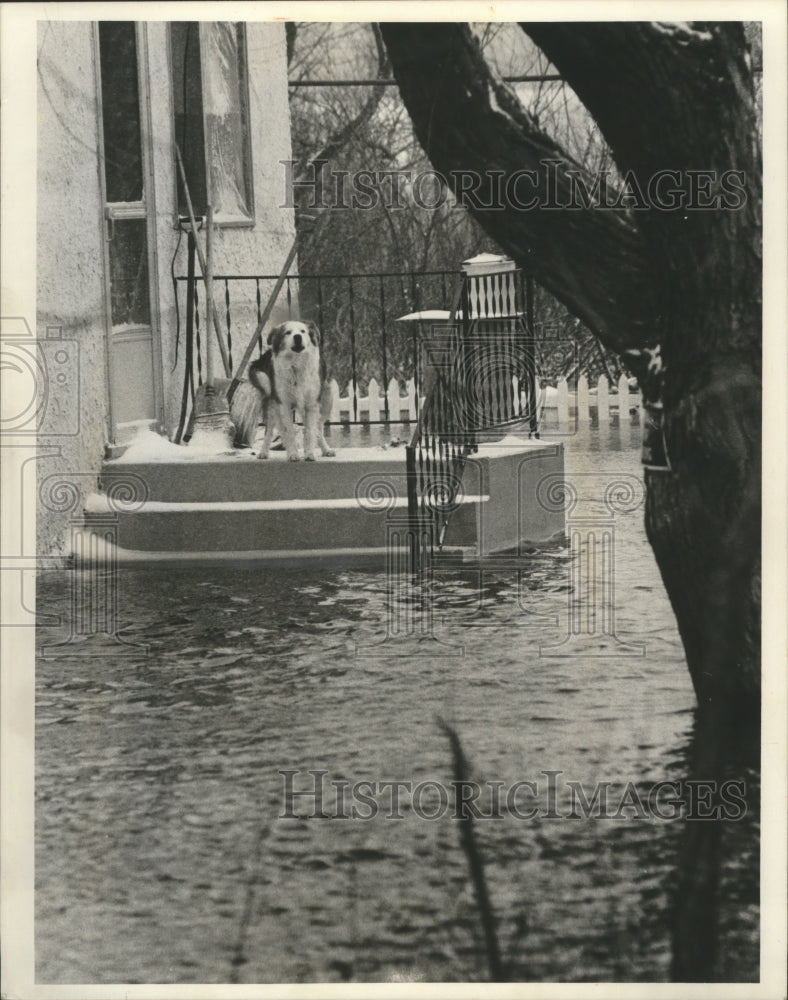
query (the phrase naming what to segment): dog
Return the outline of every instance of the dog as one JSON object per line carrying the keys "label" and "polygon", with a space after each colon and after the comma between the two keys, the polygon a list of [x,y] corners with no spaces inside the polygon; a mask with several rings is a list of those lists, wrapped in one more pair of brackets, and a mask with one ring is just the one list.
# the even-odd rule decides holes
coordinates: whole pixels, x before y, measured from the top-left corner
{"label": "dog", "polygon": [[257,360],[250,365],[248,371],[249,383],[257,390],[267,409],[265,437],[257,458],[268,459],[275,428],[280,430],[288,461],[298,461],[299,457],[293,411],[299,411],[304,425],[304,460],[314,462],[318,446],[323,457],[333,457],[335,453],[326,442],[323,432],[323,425],[330,415],[331,398],[326,377],[326,367],[320,351],[320,333],[315,323],[290,320],[272,329],[267,338],[269,349]]}

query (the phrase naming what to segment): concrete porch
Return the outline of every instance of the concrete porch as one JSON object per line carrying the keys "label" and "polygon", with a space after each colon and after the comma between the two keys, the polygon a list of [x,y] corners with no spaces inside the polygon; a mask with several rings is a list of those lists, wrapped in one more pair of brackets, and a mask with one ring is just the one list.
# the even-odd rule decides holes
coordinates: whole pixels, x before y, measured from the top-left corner
{"label": "concrete porch", "polygon": [[[337,447],[336,457],[307,462],[288,462],[283,452],[273,452],[269,460],[259,460],[248,450],[209,454],[165,442],[150,448],[151,435],[145,448],[130,447],[123,456],[103,463],[98,492],[87,499],[84,516],[86,531],[111,541],[112,558],[122,565],[201,563],[230,563],[300,567],[317,566],[385,568],[387,549],[406,545],[407,493],[404,446]],[[564,511],[550,510],[537,490],[547,476],[563,473],[563,446],[510,436],[497,443],[485,444],[465,463],[461,494],[444,535],[442,554],[460,562],[474,561],[563,535]]]}

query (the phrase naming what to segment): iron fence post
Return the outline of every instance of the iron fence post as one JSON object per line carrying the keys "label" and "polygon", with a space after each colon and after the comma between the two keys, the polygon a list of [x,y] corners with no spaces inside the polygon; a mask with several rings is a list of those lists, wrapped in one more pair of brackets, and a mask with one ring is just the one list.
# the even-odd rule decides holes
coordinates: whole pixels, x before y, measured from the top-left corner
{"label": "iron fence post", "polygon": [[418,494],[415,447],[410,443],[406,448],[406,476],[408,507],[411,572],[418,573],[421,567],[421,554],[419,540],[420,517],[418,507]]}
{"label": "iron fence post", "polygon": [[530,418],[530,435],[538,438],[538,417],[536,405],[537,395],[536,372],[535,296],[534,279],[529,274],[526,279],[526,310],[527,348],[528,369],[527,374],[531,413]]}

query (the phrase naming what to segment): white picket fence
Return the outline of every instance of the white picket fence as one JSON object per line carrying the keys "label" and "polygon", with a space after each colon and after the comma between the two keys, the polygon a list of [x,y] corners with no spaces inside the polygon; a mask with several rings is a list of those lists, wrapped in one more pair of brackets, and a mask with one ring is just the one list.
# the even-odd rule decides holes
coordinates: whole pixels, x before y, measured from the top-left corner
{"label": "white picket fence", "polygon": [[[356,408],[354,416],[354,389],[352,383],[347,384],[344,395],[340,394],[338,383],[333,379],[329,381],[332,403],[330,419],[332,423],[358,421],[365,422],[386,420],[386,399],[388,403],[389,420],[393,423],[409,423],[417,420],[417,398],[414,378],[408,379],[405,385],[404,396],[398,380],[391,378],[385,397],[377,381],[373,377],[369,382],[366,395],[362,395],[357,385],[355,393]],[[424,404],[424,396],[419,396],[419,408]]]}
{"label": "white picket fence", "polygon": [[620,424],[628,421],[641,422],[642,398],[638,388],[630,386],[628,377],[623,375],[612,386],[604,375],[600,375],[596,387],[590,388],[585,375],[578,377],[576,391],[570,390],[565,379],[558,380],[557,386],[543,388],[539,405],[542,423],[548,426],[567,427],[575,419],[578,425],[590,424],[596,410],[596,421],[599,426],[608,426],[616,419]]}
{"label": "white picket fence", "polygon": [[[610,385],[605,375],[599,377],[596,387],[590,389],[586,376],[580,375],[576,390],[570,390],[566,379],[559,379],[555,387],[547,386],[540,390],[538,404],[540,422],[547,427],[567,427],[574,423],[587,424],[591,422],[596,410],[596,421],[600,426],[608,425],[615,419],[622,423],[630,419],[639,421],[642,402],[639,389],[630,387],[628,378],[622,375],[617,384]],[[408,379],[403,390],[397,379],[391,379],[385,396],[374,377],[368,384],[366,395],[362,395],[358,385],[355,391],[355,412],[353,407],[354,391],[352,383],[348,384],[343,395],[336,380],[329,381],[332,402],[330,419],[331,423],[382,421],[386,419],[386,399],[388,403],[389,420],[393,423],[410,423],[417,419],[417,403],[414,379]],[[518,379],[513,379],[513,400],[517,399],[519,390]],[[526,398],[521,394],[521,408],[525,410]],[[424,398],[419,396],[419,408],[423,406]],[[622,417],[620,400],[625,400]]]}

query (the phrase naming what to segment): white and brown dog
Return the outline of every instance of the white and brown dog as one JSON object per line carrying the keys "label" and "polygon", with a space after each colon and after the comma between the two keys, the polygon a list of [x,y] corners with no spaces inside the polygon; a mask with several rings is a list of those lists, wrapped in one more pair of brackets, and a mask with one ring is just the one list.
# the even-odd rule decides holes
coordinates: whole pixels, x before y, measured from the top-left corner
{"label": "white and brown dog", "polygon": [[336,453],[328,446],[323,433],[323,425],[330,415],[331,400],[326,377],[326,370],[320,349],[320,333],[315,323],[290,320],[272,329],[267,338],[270,349],[248,367],[249,382],[259,393],[267,407],[265,438],[258,456],[262,459],[268,458],[274,431],[279,428],[288,460],[296,462],[299,458],[293,412],[297,411],[301,416],[304,426],[304,460],[314,462],[318,445],[323,456],[330,457]]}

